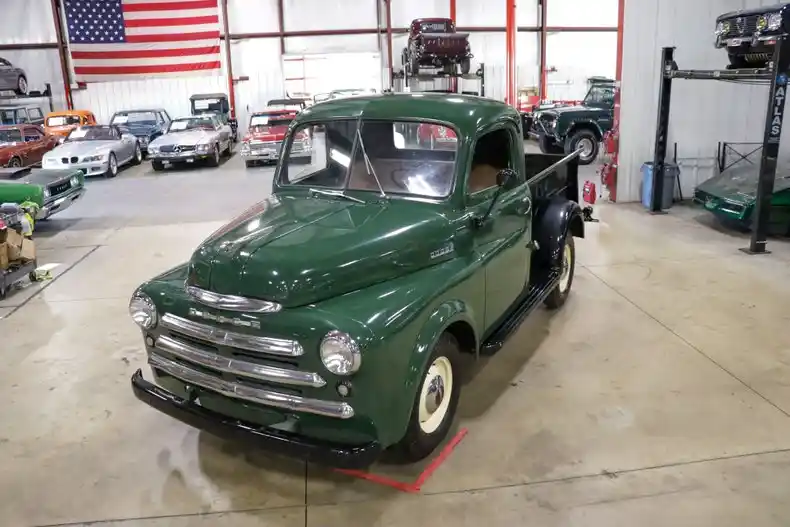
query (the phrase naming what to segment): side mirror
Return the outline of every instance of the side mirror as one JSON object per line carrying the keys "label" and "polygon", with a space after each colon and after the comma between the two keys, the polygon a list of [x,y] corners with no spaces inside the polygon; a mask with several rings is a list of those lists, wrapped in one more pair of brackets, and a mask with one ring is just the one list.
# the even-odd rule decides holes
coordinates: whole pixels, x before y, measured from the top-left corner
{"label": "side mirror", "polygon": [[512,169],[503,169],[498,172],[496,178],[497,184],[500,189],[509,187],[513,181],[516,181],[518,176],[516,172]]}
{"label": "side mirror", "polygon": [[493,208],[502,192],[508,188],[513,182],[517,180],[518,176],[517,172],[512,169],[502,169],[497,174],[496,178],[497,184],[497,188],[486,211],[482,216],[473,218],[473,226],[478,229],[483,227],[492,212]]}

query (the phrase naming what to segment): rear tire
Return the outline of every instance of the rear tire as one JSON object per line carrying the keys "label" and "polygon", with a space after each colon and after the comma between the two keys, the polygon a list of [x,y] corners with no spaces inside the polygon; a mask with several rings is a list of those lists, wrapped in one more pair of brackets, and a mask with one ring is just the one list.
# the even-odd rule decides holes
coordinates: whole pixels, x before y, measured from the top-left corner
{"label": "rear tire", "polygon": [[416,394],[405,435],[391,450],[398,461],[412,463],[422,460],[431,454],[445,439],[453,422],[459,400],[461,385],[459,371],[459,363],[460,347],[455,337],[448,333],[443,333],[431,353]]}
{"label": "rear tire", "polygon": [[583,150],[578,159],[579,165],[588,165],[595,161],[598,155],[600,146],[598,138],[593,131],[585,128],[576,131],[565,140],[565,154],[569,155],[581,147]]}
{"label": "rear tire", "polygon": [[575,243],[571,232],[569,230],[563,243],[561,254],[561,274],[559,283],[546,298],[544,303],[548,309],[557,309],[564,305],[570,292],[573,280],[575,269]]}
{"label": "rear tire", "polygon": [[469,58],[468,58],[461,60],[460,66],[460,70],[462,75],[466,75],[469,74],[471,66],[471,62]]}

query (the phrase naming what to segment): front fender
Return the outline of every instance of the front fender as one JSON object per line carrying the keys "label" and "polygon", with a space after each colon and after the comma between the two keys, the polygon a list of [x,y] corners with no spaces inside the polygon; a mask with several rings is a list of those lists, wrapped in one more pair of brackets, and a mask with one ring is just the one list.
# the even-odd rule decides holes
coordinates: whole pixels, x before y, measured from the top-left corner
{"label": "front fender", "polygon": [[595,120],[587,118],[575,120],[570,121],[566,129],[565,135],[570,135],[577,129],[581,127],[588,127],[593,129],[598,136],[598,137],[602,137],[603,133],[599,125]]}
{"label": "front fender", "polygon": [[555,196],[537,204],[534,220],[533,233],[534,239],[538,242],[539,250],[534,254],[542,265],[559,265],[563,246],[569,230],[574,237],[584,238],[584,223],[582,209],[577,202],[559,196]]}

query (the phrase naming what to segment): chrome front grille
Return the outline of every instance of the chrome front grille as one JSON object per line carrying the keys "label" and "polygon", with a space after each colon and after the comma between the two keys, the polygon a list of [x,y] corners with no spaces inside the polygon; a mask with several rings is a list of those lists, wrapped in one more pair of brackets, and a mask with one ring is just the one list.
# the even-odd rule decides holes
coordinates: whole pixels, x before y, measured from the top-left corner
{"label": "chrome front grille", "polygon": [[275,150],[277,153],[280,150],[282,143],[278,141],[268,141],[266,142],[254,142],[250,143],[251,150],[257,152],[267,150]]}
{"label": "chrome front grille", "polygon": [[195,145],[164,145],[160,147],[160,152],[164,153],[185,152],[190,152],[195,150]]}
{"label": "chrome front grille", "polygon": [[297,341],[268,337],[263,337],[228,331],[169,314],[164,314],[161,319],[161,325],[170,330],[200,341],[201,340],[211,344],[264,354],[285,357],[297,357],[305,354],[302,347]]}
{"label": "chrome front grille", "polygon": [[757,31],[757,20],[762,15],[748,15],[750,16],[737,17],[726,20],[730,23],[729,31],[724,36],[725,38],[751,36]]}
{"label": "chrome front grille", "polygon": [[151,354],[149,358],[149,364],[154,368],[183,382],[204,388],[228,397],[260,404],[285,410],[309,413],[343,419],[351,418],[354,414],[353,408],[347,403],[308,398],[297,395],[285,394],[242,383],[232,383],[156,354]]}
{"label": "chrome front grille", "polygon": [[197,345],[166,336],[160,336],[155,343],[155,347],[185,361],[195,364],[204,368],[271,383],[318,388],[326,385],[326,382],[319,374],[257,363],[223,356],[218,354],[214,351]]}
{"label": "chrome front grille", "polygon": [[66,180],[66,181],[55,183],[49,186],[50,194],[52,196],[56,196],[62,193],[67,191],[71,188],[71,184],[70,180]]}

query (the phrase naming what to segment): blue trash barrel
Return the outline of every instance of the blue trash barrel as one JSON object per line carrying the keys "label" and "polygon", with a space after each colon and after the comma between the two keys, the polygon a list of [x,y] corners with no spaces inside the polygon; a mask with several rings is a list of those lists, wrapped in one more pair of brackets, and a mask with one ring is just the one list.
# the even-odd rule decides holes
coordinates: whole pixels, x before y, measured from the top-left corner
{"label": "blue trash barrel", "polygon": [[[675,192],[675,183],[680,171],[678,165],[665,161],[664,166],[663,183],[661,209],[669,209],[672,205]],[[652,200],[653,166],[653,162],[646,162],[641,166],[642,182],[642,189],[641,196],[643,207],[650,208]]]}

